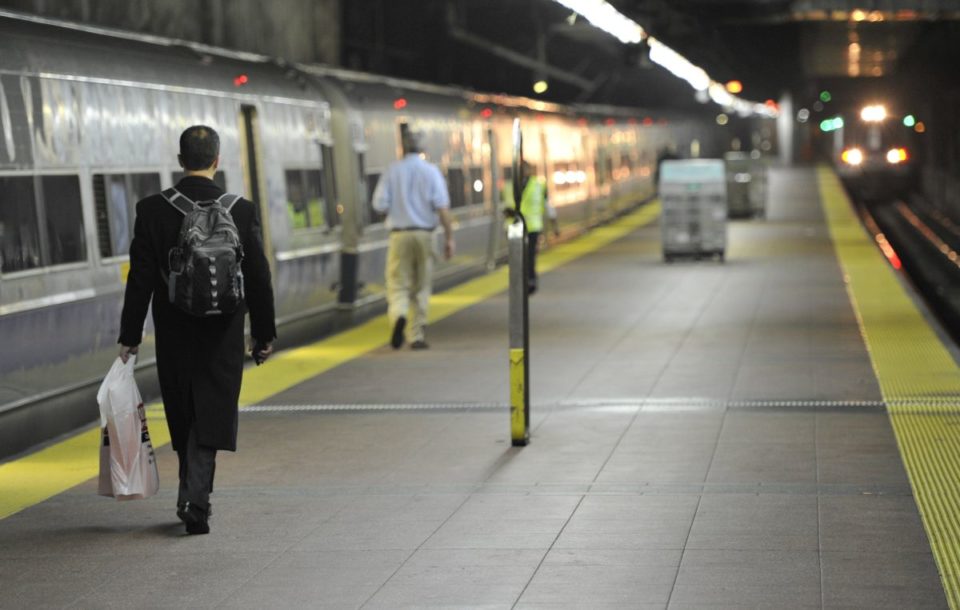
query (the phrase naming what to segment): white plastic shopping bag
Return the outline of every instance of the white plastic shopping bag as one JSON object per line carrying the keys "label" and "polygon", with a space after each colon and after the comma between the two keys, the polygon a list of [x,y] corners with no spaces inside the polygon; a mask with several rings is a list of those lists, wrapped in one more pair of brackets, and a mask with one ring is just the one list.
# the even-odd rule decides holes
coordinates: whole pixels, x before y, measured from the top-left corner
{"label": "white plastic shopping bag", "polygon": [[144,498],[154,495],[160,486],[155,456],[148,432],[144,406],[134,378],[135,357],[130,357],[125,364],[118,356],[101,385],[97,395],[101,418],[101,430],[99,494],[123,500]]}

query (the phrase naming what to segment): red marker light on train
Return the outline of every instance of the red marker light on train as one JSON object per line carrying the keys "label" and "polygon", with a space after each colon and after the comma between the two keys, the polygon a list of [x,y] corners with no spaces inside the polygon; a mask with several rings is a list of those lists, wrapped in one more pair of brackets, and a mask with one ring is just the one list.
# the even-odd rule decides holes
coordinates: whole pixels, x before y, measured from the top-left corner
{"label": "red marker light on train", "polygon": [[484,108],[480,113],[483,118],[488,118],[492,117],[493,113],[493,110],[489,108]]}
{"label": "red marker light on train", "polygon": [[249,79],[246,74],[240,74],[233,79],[233,82],[236,87],[240,87],[248,83]]}
{"label": "red marker light on train", "polygon": [[645,126],[650,126],[654,124],[654,122],[653,118],[649,117],[644,117],[643,121],[642,119],[642,124]]}
{"label": "red marker light on train", "polygon": [[615,119],[611,118],[607,118],[606,120],[605,118],[604,124],[610,126],[615,125],[616,122]]}
{"label": "red marker light on train", "polygon": [[402,97],[396,99],[393,103],[393,107],[397,110],[403,109],[407,107],[407,100]]}

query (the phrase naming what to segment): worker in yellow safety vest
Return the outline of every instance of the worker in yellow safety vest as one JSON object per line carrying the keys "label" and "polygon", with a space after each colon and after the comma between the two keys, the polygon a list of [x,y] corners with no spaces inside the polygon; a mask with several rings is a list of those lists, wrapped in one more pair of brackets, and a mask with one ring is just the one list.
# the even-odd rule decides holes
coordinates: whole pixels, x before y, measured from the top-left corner
{"label": "worker in yellow safety vest", "polygon": [[[537,289],[536,259],[540,238],[544,228],[544,217],[550,220],[555,237],[559,235],[559,228],[556,211],[549,203],[546,180],[536,175],[536,167],[528,161],[523,161],[521,168],[521,189],[520,210],[524,218],[528,234],[528,250],[527,261],[528,293],[533,294]],[[508,207],[515,207],[512,181],[504,187],[505,203]]]}

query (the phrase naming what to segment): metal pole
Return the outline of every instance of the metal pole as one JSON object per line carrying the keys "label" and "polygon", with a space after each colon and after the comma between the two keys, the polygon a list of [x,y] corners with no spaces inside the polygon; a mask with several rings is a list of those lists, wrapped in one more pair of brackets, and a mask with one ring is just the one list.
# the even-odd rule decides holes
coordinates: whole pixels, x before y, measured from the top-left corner
{"label": "metal pole", "polygon": [[529,334],[527,260],[527,244],[528,236],[525,221],[520,210],[522,158],[522,136],[520,128],[520,118],[515,118],[513,126],[513,190],[514,208],[505,211],[512,221],[507,228],[509,276],[509,353],[511,421],[512,446],[526,446],[529,441],[530,402],[529,397]]}

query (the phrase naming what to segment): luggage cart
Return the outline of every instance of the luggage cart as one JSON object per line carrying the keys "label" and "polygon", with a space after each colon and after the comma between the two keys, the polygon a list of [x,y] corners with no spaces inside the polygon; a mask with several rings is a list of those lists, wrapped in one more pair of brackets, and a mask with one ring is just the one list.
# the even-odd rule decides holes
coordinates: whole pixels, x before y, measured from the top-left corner
{"label": "luggage cart", "polygon": [[660,167],[659,195],[661,203],[661,233],[664,260],[669,263],[679,257],[705,258],[717,257],[722,263],[725,257],[727,206],[727,185],[724,161],[720,159],[665,160]]}

